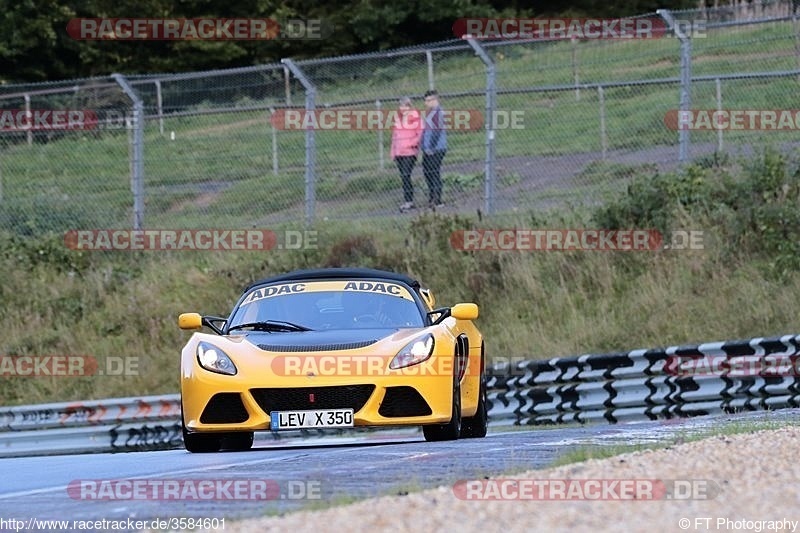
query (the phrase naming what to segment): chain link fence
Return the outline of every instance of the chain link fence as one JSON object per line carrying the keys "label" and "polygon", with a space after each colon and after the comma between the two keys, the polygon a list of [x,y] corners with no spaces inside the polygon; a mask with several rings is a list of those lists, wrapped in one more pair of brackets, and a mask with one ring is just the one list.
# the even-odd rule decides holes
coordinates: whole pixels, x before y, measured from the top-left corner
{"label": "chain link fence", "polygon": [[[444,211],[501,215],[596,202],[625,188],[631,178],[646,169],[670,170],[694,158],[721,153],[748,153],[766,143],[794,146],[798,128],[776,131],[754,128],[676,128],[669,118],[693,110],[792,110],[800,76],[800,24],[791,1],[775,1],[642,16],[662,21],[669,30],[659,39],[550,39],[504,40],[454,38],[421,46],[353,56],[297,61],[218,71],[163,75],[119,76],[0,87],[0,228],[21,234],[101,228],[259,227],[282,223],[307,224],[328,220],[385,219],[408,220],[397,208],[404,200],[400,176],[391,154],[393,117],[401,97],[410,96],[414,108],[424,113],[423,93],[436,88],[444,110],[467,121],[447,130],[447,152],[442,165]],[[417,213],[428,208],[428,189],[420,158],[411,174]],[[53,127],[45,111],[66,111],[67,127]],[[360,113],[382,119],[365,127],[348,121]],[[20,113],[33,118],[34,128],[19,126]],[[336,117],[331,125],[321,123],[326,110]]]}

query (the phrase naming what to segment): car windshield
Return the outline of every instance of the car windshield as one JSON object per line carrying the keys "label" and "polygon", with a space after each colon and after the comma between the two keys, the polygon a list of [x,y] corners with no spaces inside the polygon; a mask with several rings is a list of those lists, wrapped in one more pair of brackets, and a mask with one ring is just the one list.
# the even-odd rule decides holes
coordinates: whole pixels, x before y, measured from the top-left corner
{"label": "car windshield", "polygon": [[409,290],[404,286],[396,283],[372,280],[343,280],[335,281],[295,282],[256,287],[248,292],[235,312],[230,322],[229,327],[268,321],[278,321],[287,322],[315,330],[336,329],[395,328],[424,327],[425,319]]}

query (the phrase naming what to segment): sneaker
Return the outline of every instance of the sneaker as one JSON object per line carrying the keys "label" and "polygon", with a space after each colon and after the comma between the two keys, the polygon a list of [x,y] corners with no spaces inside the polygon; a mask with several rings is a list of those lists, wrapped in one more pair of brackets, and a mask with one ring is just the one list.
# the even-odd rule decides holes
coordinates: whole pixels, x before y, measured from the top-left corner
{"label": "sneaker", "polygon": [[405,212],[411,210],[415,208],[415,206],[413,202],[404,202],[406,203],[401,204],[399,208],[401,212]]}
{"label": "sneaker", "polygon": [[445,205],[443,202],[439,201],[438,203],[430,202],[430,207],[433,208],[440,209],[445,207]]}

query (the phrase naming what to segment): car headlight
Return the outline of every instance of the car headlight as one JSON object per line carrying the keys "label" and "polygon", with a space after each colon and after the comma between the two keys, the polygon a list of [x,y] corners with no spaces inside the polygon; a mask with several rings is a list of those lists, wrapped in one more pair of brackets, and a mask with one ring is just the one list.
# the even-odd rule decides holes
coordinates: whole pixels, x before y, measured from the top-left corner
{"label": "car headlight", "polygon": [[229,375],[234,375],[238,372],[231,359],[219,348],[208,343],[200,342],[197,347],[197,358],[200,365],[205,369],[212,372]]}
{"label": "car headlight", "polygon": [[389,366],[390,369],[398,369],[414,365],[422,362],[430,358],[434,348],[434,340],[433,335],[428,334],[413,341],[407,345],[394,357]]}

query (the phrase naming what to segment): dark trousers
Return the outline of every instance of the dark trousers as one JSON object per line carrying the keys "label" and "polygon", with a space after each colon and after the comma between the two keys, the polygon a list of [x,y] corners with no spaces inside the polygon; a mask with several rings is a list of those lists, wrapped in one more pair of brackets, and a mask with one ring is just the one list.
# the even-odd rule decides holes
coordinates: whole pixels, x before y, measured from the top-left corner
{"label": "dark trousers", "polygon": [[428,186],[429,194],[429,202],[434,205],[442,203],[442,190],[441,167],[442,161],[447,151],[442,151],[431,154],[424,154],[422,159],[423,171]]}
{"label": "dark trousers", "polygon": [[404,200],[406,202],[413,202],[414,195],[413,190],[413,185],[411,180],[411,176],[417,160],[416,156],[397,156],[395,159],[396,164],[400,173],[402,180]]}

